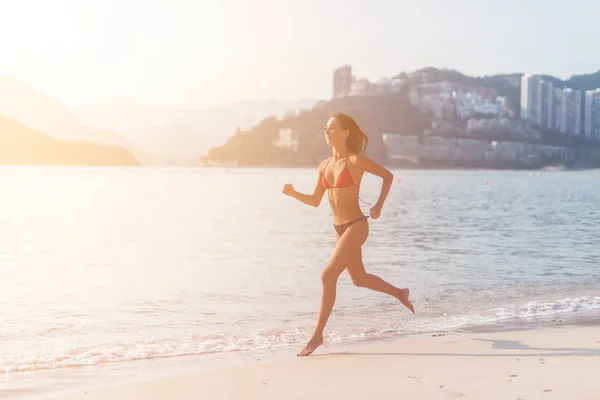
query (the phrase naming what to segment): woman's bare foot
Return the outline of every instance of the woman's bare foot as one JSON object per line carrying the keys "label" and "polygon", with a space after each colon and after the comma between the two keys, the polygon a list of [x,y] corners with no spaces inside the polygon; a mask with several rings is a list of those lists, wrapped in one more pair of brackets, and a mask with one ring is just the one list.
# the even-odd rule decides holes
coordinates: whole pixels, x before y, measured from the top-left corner
{"label": "woman's bare foot", "polygon": [[412,304],[409,299],[410,291],[408,288],[402,288],[404,289],[399,289],[399,293],[396,297],[402,304],[410,310],[412,314],[416,313]]}
{"label": "woman's bare foot", "polygon": [[307,356],[313,353],[319,346],[323,344],[323,338],[322,334],[320,335],[313,335],[313,336],[306,345],[302,351],[297,354],[297,356]]}

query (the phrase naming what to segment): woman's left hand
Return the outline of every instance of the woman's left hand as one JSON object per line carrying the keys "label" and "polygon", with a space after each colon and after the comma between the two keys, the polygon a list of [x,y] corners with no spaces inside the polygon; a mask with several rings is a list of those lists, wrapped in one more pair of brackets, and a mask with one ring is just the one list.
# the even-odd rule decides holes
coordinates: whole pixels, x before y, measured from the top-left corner
{"label": "woman's left hand", "polygon": [[381,211],[381,207],[376,205],[370,209],[370,216],[372,219],[376,219],[380,217]]}

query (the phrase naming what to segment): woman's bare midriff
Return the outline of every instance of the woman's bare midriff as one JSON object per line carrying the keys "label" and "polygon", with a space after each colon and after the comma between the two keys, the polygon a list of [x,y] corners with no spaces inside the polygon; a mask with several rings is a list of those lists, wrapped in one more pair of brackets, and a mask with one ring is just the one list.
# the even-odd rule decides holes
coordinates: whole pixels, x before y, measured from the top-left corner
{"label": "woman's bare midriff", "polygon": [[340,188],[335,188],[329,189],[329,199],[333,217],[333,224],[338,225],[344,224],[362,217],[364,214],[360,208],[358,201],[359,187],[355,186],[356,187]]}

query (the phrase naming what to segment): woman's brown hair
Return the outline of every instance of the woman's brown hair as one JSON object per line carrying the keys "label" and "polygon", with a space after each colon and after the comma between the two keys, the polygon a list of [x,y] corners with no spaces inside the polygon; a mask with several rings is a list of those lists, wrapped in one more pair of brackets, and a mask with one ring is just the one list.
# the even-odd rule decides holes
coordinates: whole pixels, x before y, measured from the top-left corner
{"label": "woman's brown hair", "polygon": [[346,147],[352,152],[356,154],[366,154],[368,143],[368,138],[366,134],[362,131],[354,119],[348,115],[343,113],[333,113],[332,117],[337,119],[342,129],[350,131],[349,135],[346,141]]}

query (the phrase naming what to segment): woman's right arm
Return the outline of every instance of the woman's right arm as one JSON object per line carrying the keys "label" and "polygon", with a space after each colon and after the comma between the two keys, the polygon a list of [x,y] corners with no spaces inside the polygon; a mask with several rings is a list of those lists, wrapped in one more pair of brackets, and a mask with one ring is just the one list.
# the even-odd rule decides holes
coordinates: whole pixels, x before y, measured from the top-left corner
{"label": "woman's right arm", "polygon": [[292,184],[285,184],[283,189],[283,193],[296,199],[300,201],[305,204],[315,207],[319,206],[323,196],[325,192],[325,188],[321,184],[321,179],[322,163],[318,170],[318,178],[314,189],[312,194],[305,194],[298,192],[294,189]]}

